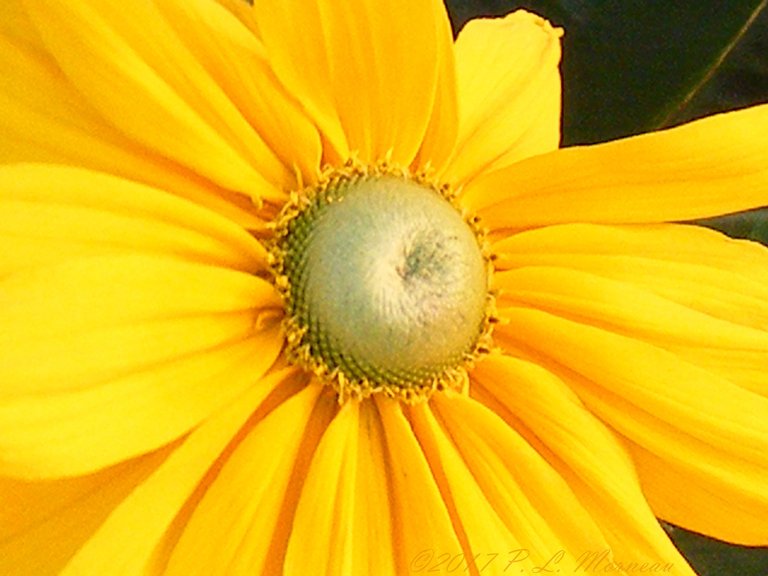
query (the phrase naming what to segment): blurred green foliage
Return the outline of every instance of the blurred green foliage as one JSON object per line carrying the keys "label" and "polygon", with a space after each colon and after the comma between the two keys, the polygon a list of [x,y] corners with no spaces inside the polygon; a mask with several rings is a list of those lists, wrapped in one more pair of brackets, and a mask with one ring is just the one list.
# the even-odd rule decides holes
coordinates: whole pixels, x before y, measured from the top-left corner
{"label": "blurred green foliage", "polygon": [[[562,70],[564,84],[563,145],[600,142],[662,128],[710,114],[768,101],[768,0],[729,0],[725,2],[702,0],[679,0],[667,3],[638,0],[446,0],[455,32],[470,18],[502,15],[518,8],[525,8],[543,16],[564,29]],[[666,530],[700,576],[768,576],[768,549],[734,546],[665,524]],[[768,208],[697,222],[736,237],[753,239],[768,245]]]}
{"label": "blurred green foliage", "polygon": [[543,16],[564,29],[562,70],[564,77],[563,143],[567,145],[605,141],[670,125],[714,112],[768,101],[768,0],[731,0],[724,2],[701,0],[682,0],[666,3],[643,0],[447,0],[455,31],[468,19],[482,15],[501,15],[517,8],[525,8]]}

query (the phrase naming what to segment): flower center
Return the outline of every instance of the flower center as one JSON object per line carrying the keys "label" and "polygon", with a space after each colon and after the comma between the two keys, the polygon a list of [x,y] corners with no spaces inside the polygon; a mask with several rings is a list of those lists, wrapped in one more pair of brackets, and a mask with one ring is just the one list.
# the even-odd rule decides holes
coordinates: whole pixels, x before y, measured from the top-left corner
{"label": "flower center", "polygon": [[315,188],[298,194],[295,202],[284,209],[276,224],[273,254],[278,285],[282,287],[287,313],[286,331],[290,354],[335,387],[343,401],[347,396],[364,397],[380,391],[409,400],[427,397],[432,390],[448,387],[463,388],[466,382],[466,364],[474,359],[489,324],[488,261],[482,252],[478,234],[438,187],[390,170],[349,168],[329,175]]}

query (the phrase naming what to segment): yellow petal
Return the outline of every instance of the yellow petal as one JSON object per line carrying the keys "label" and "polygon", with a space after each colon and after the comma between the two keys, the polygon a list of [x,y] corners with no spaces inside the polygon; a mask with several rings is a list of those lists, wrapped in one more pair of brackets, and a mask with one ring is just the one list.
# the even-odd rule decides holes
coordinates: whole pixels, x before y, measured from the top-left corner
{"label": "yellow petal", "polygon": [[[531,309],[507,308],[503,314],[509,325],[497,329],[497,340],[529,351],[536,360],[565,375],[588,407],[617,431],[673,468],[684,470],[687,481],[702,488],[690,497],[702,497],[696,502],[700,516],[688,521],[706,529],[704,533],[741,542],[765,544],[764,520],[768,512],[768,400],[681,358],[672,352],[634,338]],[[705,518],[728,516],[731,520],[725,526],[713,523]],[[708,516],[716,508],[719,513]]]}
{"label": "yellow petal", "polygon": [[694,359],[705,358],[709,354],[716,354],[718,358],[746,359],[751,356],[755,365],[768,366],[768,332],[713,317],[668,300],[629,282],[616,281],[585,272],[554,267],[539,266],[523,268],[495,274],[494,279],[500,293],[499,306],[528,306],[573,319],[652,343],[663,348]]}
{"label": "yellow petal", "polygon": [[173,255],[187,261],[232,268],[254,273],[266,270],[266,250],[240,227],[215,213],[155,189],[96,172],[50,165],[7,165],[0,167],[0,240],[14,248],[0,253],[0,277],[24,268],[56,263],[75,257],[120,253],[139,253]]}
{"label": "yellow petal", "polygon": [[258,30],[258,26],[255,15],[255,11],[251,2],[244,2],[237,0],[215,0],[217,4],[223,7],[236,17],[255,37],[260,39],[260,34]]}
{"label": "yellow petal", "polygon": [[289,531],[293,505],[286,501],[289,485],[302,481],[306,473],[307,453],[317,443],[311,439],[317,434],[318,424],[324,427],[335,408],[333,399],[321,394],[322,386],[315,384],[306,388],[281,404],[249,430],[195,506],[178,542],[173,548],[164,576],[232,576],[280,573],[286,537],[278,534]]}
{"label": "yellow petal", "polygon": [[[474,558],[476,553],[499,553],[499,557],[489,558],[483,568],[483,574],[501,575],[513,565],[521,570],[530,571],[537,566],[536,559],[525,552],[526,546],[509,527],[494,509],[493,504],[485,494],[462,457],[449,433],[442,428],[427,404],[417,404],[410,411],[412,425],[430,465],[432,472],[449,509],[466,558]],[[451,554],[451,558],[459,552],[437,550],[437,554]]]}
{"label": "yellow petal", "polygon": [[262,308],[279,305],[273,289],[266,281],[240,272],[145,256],[94,257],[17,273],[0,284],[1,366],[3,393],[0,402],[0,471],[17,476],[36,477],[82,474],[153,449],[178,437],[220,406],[234,399],[271,365],[283,344],[276,321],[261,321]]}
{"label": "yellow petal", "polygon": [[682,462],[682,458],[700,458],[701,453],[687,455],[675,461],[659,456],[633,442],[627,442],[636,466],[645,493],[656,514],[665,520],[699,533],[714,535],[722,540],[748,546],[768,546],[768,538],[765,532],[765,505],[754,507],[754,496],[751,492],[753,488],[752,483],[740,484],[741,478],[726,471],[716,471],[708,470],[703,473]]}
{"label": "yellow petal", "polygon": [[644,496],[631,459],[619,438],[587,410],[567,384],[543,368],[516,358],[497,356],[478,364],[472,374],[474,381],[471,393],[494,410],[529,440],[560,474],[602,532],[606,542],[605,546],[583,548],[576,557],[577,572],[597,571],[612,561],[625,564],[640,563],[671,565],[668,574],[694,576],[692,572],[659,525]]}
{"label": "yellow petal", "polygon": [[474,181],[467,187],[465,201],[476,209],[486,225],[493,229],[517,229],[570,222],[615,223],[650,223],[699,218],[768,205],[768,148],[765,144],[765,135],[768,131],[768,105],[718,115],[667,130],[593,146],[568,148],[528,159]]}
{"label": "yellow petal", "polygon": [[92,168],[150,184],[209,207],[245,225],[253,227],[259,224],[249,200],[212,184],[195,175],[193,167],[186,169],[146,150],[106,122],[61,71],[21,6],[21,0],[9,0],[3,4],[3,16],[0,20],[0,93],[0,159],[3,163],[28,162],[64,163]]}
{"label": "yellow petal", "polygon": [[326,431],[314,456],[306,478],[294,520],[285,560],[285,574],[312,574],[332,576],[347,574],[379,574],[384,576],[397,574],[394,563],[392,519],[383,434],[377,412],[372,403],[346,402]]}
{"label": "yellow petal", "polygon": [[[627,444],[637,464],[643,488],[657,516],[689,529],[717,538],[742,545],[768,546],[768,538],[765,532],[765,519],[768,512],[768,491],[765,480],[768,474],[766,420],[768,400],[722,384],[716,388],[712,386],[682,387],[685,393],[698,395],[696,402],[688,402],[691,406],[669,408],[660,402],[640,404],[635,398],[616,397],[595,391],[586,386],[582,395],[593,410],[628,439]],[[702,404],[708,410],[694,420],[687,415],[690,410],[702,410]],[[746,415],[731,415],[734,409],[747,411]]]}
{"label": "yellow petal", "polygon": [[201,65],[267,145],[280,159],[288,171],[282,184],[284,188],[296,188],[295,170],[301,174],[301,184],[310,183],[316,178],[320,168],[321,144],[317,129],[301,111],[299,101],[287,94],[268,65],[263,47],[253,31],[216,3],[205,0],[167,1],[157,4],[169,23],[180,33],[179,37]]}
{"label": "yellow petal", "polygon": [[[68,564],[60,576],[79,576],[89,574],[108,574],[112,576],[143,576],[155,572],[150,570],[156,554],[163,546],[163,538],[184,506],[197,490],[208,488],[206,475],[226,453],[229,446],[263,400],[294,372],[278,372],[252,386],[235,402],[214,414],[190,434],[162,465],[147,478],[118,506],[86,544]],[[313,395],[309,391],[304,397]]]}
{"label": "yellow petal", "polygon": [[40,482],[32,482],[6,478],[0,478],[0,572],[5,576],[60,576],[63,567],[88,540],[111,512],[157,468],[176,446],[172,446],[159,451],[121,464],[89,476]]}
{"label": "yellow petal", "polygon": [[255,6],[259,31],[276,74],[304,105],[323,132],[338,157],[345,157],[356,152],[363,161],[375,161],[391,155],[392,161],[408,166],[421,148],[436,97],[439,64],[450,47],[445,11],[439,0],[428,0],[416,3],[405,0],[382,2],[371,0],[343,3],[326,0],[308,3],[302,0],[264,0]]}
{"label": "yellow petal", "polygon": [[320,130],[326,146],[324,162],[331,161],[330,154],[336,154],[336,160],[348,158],[350,150],[335,102],[335,96],[331,83],[331,66],[328,53],[326,33],[322,24],[320,6],[314,2],[282,1],[270,0],[259,4],[258,9],[251,9],[261,39],[264,44],[271,67],[289,92],[295,95]]}
{"label": "yellow petal", "polygon": [[[76,3],[36,0],[25,5],[46,46],[69,80],[85,97],[89,104],[117,129],[151,153],[178,163],[223,187],[239,192],[251,198],[281,201],[286,197],[279,187],[291,177],[291,171],[283,165],[182,40],[186,35],[195,33],[194,28],[175,28],[154,4],[136,4],[127,9],[107,0],[89,0]],[[215,27],[215,36],[225,43],[231,30],[227,18],[215,18],[208,14],[209,24]],[[234,21],[223,9],[216,15],[225,14]]]}
{"label": "yellow petal", "polygon": [[459,34],[455,46],[460,109],[459,138],[445,179],[462,184],[481,173],[509,165],[525,158],[557,149],[560,138],[560,112],[561,90],[559,69],[561,31],[536,15],[520,10],[500,19],[479,19],[468,22]]}
{"label": "yellow petal", "polygon": [[523,438],[497,415],[477,401],[462,395],[434,395],[431,403],[447,434],[455,445],[462,460],[495,512],[514,536],[515,542],[536,567],[553,569],[557,568],[567,573],[575,570],[581,555],[588,550],[601,550],[609,547],[600,531],[568,485],[554,468]]}
{"label": "yellow petal", "polygon": [[422,572],[436,567],[440,554],[448,554],[452,557],[463,553],[462,546],[454,529],[448,507],[431,471],[427,460],[408,420],[404,414],[400,402],[385,398],[377,398],[376,403],[385,433],[391,502],[393,517],[396,562],[398,574]]}
{"label": "yellow petal", "polygon": [[437,36],[437,76],[433,102],[425,135],[420,150],[412,165],[412,170],[416,172],[424,167],[431,166],[439,171],[444,167],[454,147],[459,127],[459,117],[456,75],[456,65],[453,46],[453,34],[450,21],[445,16],[445,8],[441,2],[432,2],[435,22],[442,22],[442,31],[439,23],[436,30]]}
{"label": "yellow petal", "polygon": [[37,34],[29,20],[23,6],[23,0],[9,0],[3,3],[2,12],[2,19],[0,19],[0,26],[2,45],[6,46],[22,46],[27,47],[33,45],[38,42]]}
{"label": "yellow petal", "polygon": [[214,351],[228,344],[236,344],[258,331],[258,317],[263,308],[274,309],[280,304],[275,291],[266,281],[250,275],[224,269],[188,264],[169,259],[144,256],[111,256],[88,258],[21,272],[0,283],[0,321],[5,328],[0,334],[3,380],[1,397],[83,389],[116,378],[184,358],[196,352]]}
{"label": "yellow petal", "polygon": [[[498,268],[515,270],[514,275],[534,273],[532,267],[557,267],[561,276],[571,270],[589,273],[593,278],[576,277],[551,288],[562,294],[569,289],[571,280],[583,288],[579,298],[583,316],[585,304],[595,310],[597,294],[610,299],[610,310],[603,310],[600,314],[622,315],[624,319],[614,318],[613,323],[630,322],[634,330],[643,327],[647,338],[652,338],[688,360],[740,385],[768,396],[768,382],[765,377],[766,353],[763,344],[768,324],[768,250],[755,243],[729,239],[718,233],[691,226],[661,225],[645,227],[612,227],[592,225],[562,225],[525,232],[499,242],[494,246]],[[726,336],[735,332],[752,334],[738,346],[733,340],[727,344]],[[605,288],[588,287],[577,278],[593,283],[600,281],[594,276],[615,282],[601,284]],[[665,322],[668,313],[677,315],[675,323]],[[510,283],[510,295],[517,288]],[[623,289],[628,290],[625,298],[620,294]],[[528,295],[537,299],[529,288]],[[622,305],[622,299],[633,304]],[[648,332],[654,322],[653,334]],[[552,305],[552,295],[546,297]]]}

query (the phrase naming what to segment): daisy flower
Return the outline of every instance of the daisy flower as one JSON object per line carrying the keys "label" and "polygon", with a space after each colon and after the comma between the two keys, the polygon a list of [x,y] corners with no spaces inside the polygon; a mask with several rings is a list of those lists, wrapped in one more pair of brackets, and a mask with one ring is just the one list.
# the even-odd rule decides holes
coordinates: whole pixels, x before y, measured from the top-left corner
{"label": "daisy flower", "polygon": [[252,6],[237,0],[6,0],[0,12],[0,237],[0,573],[10,576],[403,575],[421,573],[515,574],[661,571],[688,576],[692,573],[655,518],[740,544],[768,545],[768,250],[681,222],[768,205],[768,107],[758,107],[714,117],[669,130],[594,146],[559,149],[559,30],[527,11],[468,23],[454,42],[443,4],[436,0],[259,0]]}

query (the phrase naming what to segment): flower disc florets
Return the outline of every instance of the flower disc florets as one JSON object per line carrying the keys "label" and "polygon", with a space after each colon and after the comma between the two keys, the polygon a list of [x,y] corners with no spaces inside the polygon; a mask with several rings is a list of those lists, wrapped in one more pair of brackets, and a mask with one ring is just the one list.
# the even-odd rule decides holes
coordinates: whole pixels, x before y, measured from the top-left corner
{"label": "flower disc florets", "polygon": [[381,392],[409,401],[427,398],[435,389],[465,389],[468,365],[486,349],[490,336],[492,298],[488,290],[490,267],[483,236],[473,220],[462,215],[456,207],[448,187],[436,185],[423,175],[414,175],[385,166],[367,167],[350,162],[344,168],[327,171],[316,186],[297,192],[275,221],[271,255],[272,269],[286,306],[285,328],[290,359],[313,371],[338,391],[340,400]]}

